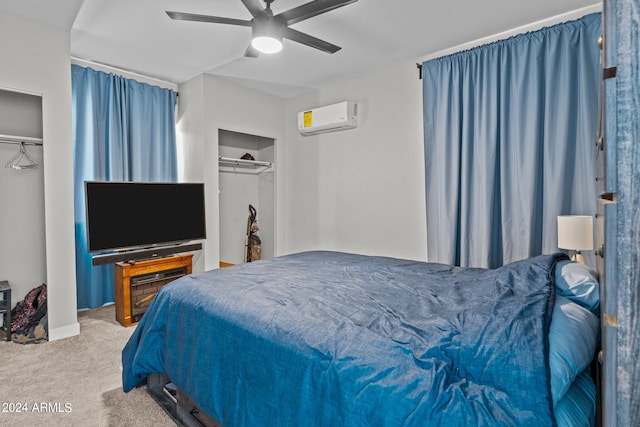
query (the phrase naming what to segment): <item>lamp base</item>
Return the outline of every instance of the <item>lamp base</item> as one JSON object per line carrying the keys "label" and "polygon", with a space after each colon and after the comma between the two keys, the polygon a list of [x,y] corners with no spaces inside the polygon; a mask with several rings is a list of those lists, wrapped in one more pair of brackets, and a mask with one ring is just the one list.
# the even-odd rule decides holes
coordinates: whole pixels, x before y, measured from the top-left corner
{"label": "lamp base", "polygon": [[571,260],[579,263],[585,264],[585,260],[583,256],[580,252],[581,251],[576,251],[572,257]]}

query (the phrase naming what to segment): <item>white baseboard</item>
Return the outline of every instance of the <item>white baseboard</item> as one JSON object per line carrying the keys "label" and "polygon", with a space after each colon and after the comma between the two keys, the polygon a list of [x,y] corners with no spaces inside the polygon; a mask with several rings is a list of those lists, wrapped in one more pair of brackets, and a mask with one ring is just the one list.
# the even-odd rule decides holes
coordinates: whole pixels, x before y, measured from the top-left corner
{"label": "white baseboard", "polygon": [[80,327],[79,322],[75,322],[75,323],[61,327],[49,330],[49,338],[48,336],[49,341],[53,341],[70,337],[75,336],[80,334]]}

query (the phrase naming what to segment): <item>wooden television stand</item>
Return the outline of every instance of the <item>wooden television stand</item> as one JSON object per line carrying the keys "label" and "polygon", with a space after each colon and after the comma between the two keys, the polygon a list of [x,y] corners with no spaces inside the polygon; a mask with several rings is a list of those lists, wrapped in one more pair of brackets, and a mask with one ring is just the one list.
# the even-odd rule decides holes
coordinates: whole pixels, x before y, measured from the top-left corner
{"label": "wooden television stand", "polygon": [[116,319],[122,326],[129,326],[137,324],[158,291],[167,284],[176,279],[192,272],[192,254],[185,254],[132,262],[122,262],[114,264],[114,284]]}

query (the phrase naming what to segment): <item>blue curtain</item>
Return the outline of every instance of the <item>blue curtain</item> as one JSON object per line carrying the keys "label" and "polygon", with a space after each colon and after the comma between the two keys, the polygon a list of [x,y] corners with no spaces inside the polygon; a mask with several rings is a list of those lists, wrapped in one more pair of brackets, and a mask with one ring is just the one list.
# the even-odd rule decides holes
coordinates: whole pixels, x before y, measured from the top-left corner
{"label": "blue curtain", "polygon": [[598,101],[600,80],[598,38],[600,34],[600,14],[592,14],[579,19],[423,63],[423,86],[428,255],[430,261],[457,265],[493,268],[509,262],[557,250],[557,214],[593,215],[596,209],[595,178],[597,150],[595,146],[598,122]]}
{"label": "blue curtain", "polygon": [[87,251],[84,190],[84,180],[111,181],[156,181],[171,182],[177,180],[177,167],[175,121],[175,110],[176,92],[88,68],[72,65],[72,112],[74,132],[74,175],[77,298],[79,309],[94,308],[114,301],[113,265],[92,266],[91,255]]}

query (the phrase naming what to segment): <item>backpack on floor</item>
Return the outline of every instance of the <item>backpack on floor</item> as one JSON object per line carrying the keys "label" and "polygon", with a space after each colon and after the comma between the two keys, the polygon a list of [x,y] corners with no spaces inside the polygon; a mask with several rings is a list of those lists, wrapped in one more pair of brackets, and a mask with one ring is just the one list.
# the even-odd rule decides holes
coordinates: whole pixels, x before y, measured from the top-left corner
{"label": "backpack on floor", "polygon": [[30,328],[36,326],[46,314],[47,310],[46,306],[47,294],[46,284],[43,284],[31,290],[25,297],[24,300],[17,303],[15,307],[11,311],[11,332],[20,334],[28,332]]}

